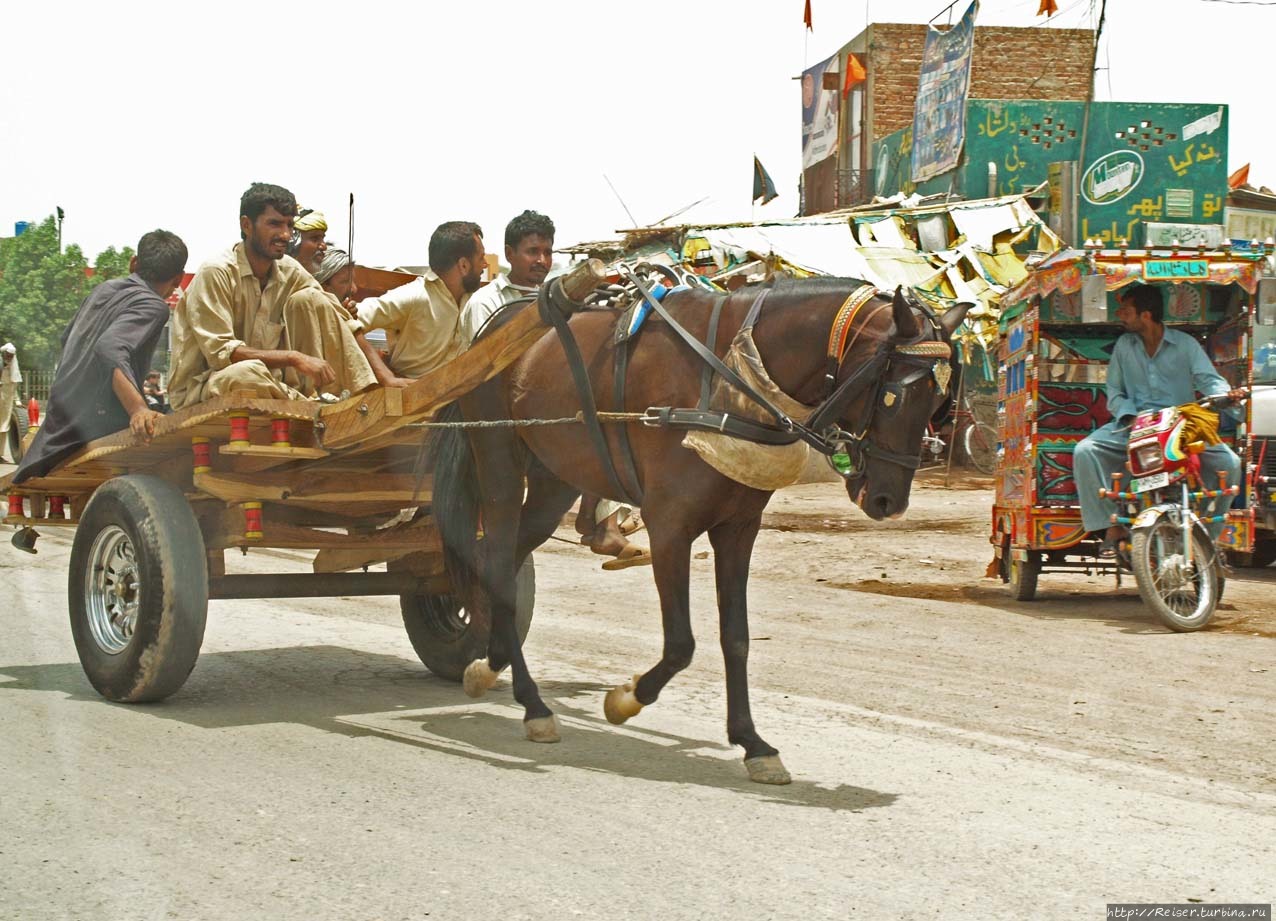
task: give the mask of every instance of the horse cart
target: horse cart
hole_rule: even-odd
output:
[[[426,422],[444,406],[509,366],[548,329],[536,304],[529,304],[507,323],[450,362],[403,389],[378,388],[335,403],[267,399],[235,393],[174,412],[157,422],[153,439],[144,444],[125,431],[93,441],[45,475],[14,485],[11,477],[0,478],[9,505],[4,524],[20,526],[14,545],[32,550],[38,528],[74,528],[68,583],[71,626],[79,657],[90,682],[105,698],[133,702],[159,700],[179,689],[195,665],[203,637],[209,599],[398,595],[407,634],[423,663],[440,676],[459,681],[465,666],[486,650],[490,621],[481,606],[465,606],[450,594],[439,534],[430,515],[431,480],[421,468]],[[256,548],[316,550],[311,572],[228,574],[225,551]],[[601,264],[592,260],[552,283],[575,302],[594,289],[601,278]],[[531,559],[516,576],[521,638],[526,633],[535,592]],[[384,562],[386,571],[367,571]]]
[[[1220,374],[1234,387],[1252,386],[1255,343],[1275,320],[1260,294],[1264,262],[1271,249],[1258,244],[1221,249],[1134,250],[1096,246],[1060,252],[1037,266],[1027,280],[1003,297],[999,342],[999,449],[990,535],[999,574],[1020,600],[1032,600],[1043,573],[1121,573],[1117,561],[1099,558],[1100,542],[1083,528],[1072,462],[1074,449],[1084,437],[1110,420],[1105,390],[1108,361],[1121,328],[1115,320],[1118,292],[1132,283],[1156,284],[1165,290],[1165,323],[1197,338]],[[1267,482],[1255,449],[1253,409],[1247,405],[1240,423],[1224,421],[1218,434],[1243,460],[1241,492],[1223,514],[1215,544],[1234,560],[1267,559],[1276,537],[1255,505]],[[1111,492],[1136,511],[1150,501],[1128,472]]]

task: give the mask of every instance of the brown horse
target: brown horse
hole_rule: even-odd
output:
[[[940,391],[933,365],[968,306],[953,307],[941,320],[910,306],[901,294],[860,299],[842,341],[847,352],[829,357],[830,330],[863,282],[849,279],[782,281],[771,287],[753,328],[764,367],[783,393],[810,407],[823,403],[824,451],[832,440],[859,464],[846,480],[847,495],[876,521],[905,512],[924,430]],[[486,660],[476,660],[465,673],[466,693],[481,696],[507,663],[511,666],[514,698],[525,707],[525,731],[532,741],[558,741],[558,725],[531,678],[517,639],[514,618],[514,574],[528,555],[549,538],[581,492],[622,499],[610,475],[581,425],[549,427],[447,429],[434,441],[434,513],[447,548],[454,591],[466,599],[479,587],[490,601],[492,628]],[[776,750],[757,734],[750,711],[747,682],[748,632],[746,590],[752,549],[770,493],[729,479],[680,444],[685,431],[626,422],[643,517],[647,523],[664,632],[663,654],[654,667],[606,695],[607,719],[619,724],[655,701],[666,684],[691,661],[695,644],[688,615],[691,543],[707,531],[714,551],[721,643],[726,667],[728,739],[743,748],[750,779],[766,783],[790,782]],[[616,312],[579,311],[569,319],[601,411],[643,411],[650,407],[696,407],[704,364],[664,317],[653,315],[632,342],[623,407],[612,405]],[[572,382],[562,342],[551,331],[503,374],[465,396],[446,418],[476,420],[563,418],[578,413],[582,401]],[[694,289],[670,292],[663,305],[670,317],[703,342],[717,294]],[[711,350],[721,358],[758,300],[759,289],[745,288],[726,298]],[[614,465],[623,470],[620,424],[604,426]],[[484,540],[476,541],[480,517]]]

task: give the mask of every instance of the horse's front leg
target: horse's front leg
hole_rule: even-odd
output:
[[[720,618],[720,638],[725,664],[727,695],[727,730],[730,743],[744,748],[744,762],[752,781],[770,784],[788,784],[791,779],[776,750],[762,739],[756,731],[751,713],[748,688],[749,630],[748,626],[747,585],[752,550],[760,522],[760,517],[726,522],[710,530],[709,537],[714,550],[716,583]]]
[[[650,537],[654,576],[660,600],[664,638],[662,658],[651,670],[609,691],[604,700],[604,714],[612,724],[621,724],[655,701],[666,684],[692,661],[695,645],[690,623],[689,604],[689,585],[691,538],[681,531],[667,526],[666,521],[658,512],[646,517]]]

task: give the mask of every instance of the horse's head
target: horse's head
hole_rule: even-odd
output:
[[[896,291],[891,308],[891,328],[870,361],[886,362],[873,382],[842,413],[839,422],[853,469],[845,476],[848,496],[874,520],[901,516],[907,508],[913,476],[918,464],[928,421],[944,395],[949,376],[946,372],[951,354],[950,337],[973,304],[958,304],[938,319],[922,305],[920,311],[909,305],[902,288]]]

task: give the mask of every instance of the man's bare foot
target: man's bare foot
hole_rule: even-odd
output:
[[[601,523],[596,522],[596,513],[598,498],[583,494],[580,501],[580,507],[575,522],[575,529],[583,538],[590,537],[590,540],[582,540],[582,543],[589,543]]]
[[[618,557],[630,546],[629,542],[621,532],[618,524],[619,512],[617,512],[597,524],[592,534],[582,538],[582,542],[588,545],[593,552],[597,554]]]

